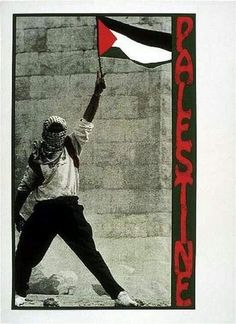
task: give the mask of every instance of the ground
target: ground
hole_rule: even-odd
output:
[[[110,307],[114,307],[114,301],[108,296],[96,296],[96,295],[92,298],[80,298],[79,296],[75,295],[51,295],[33,294],[29,294],[26,299],[26,303],[21,307],[43,307],[43,303],[45,299],[49,298],[53,298],[58,301],[58,302],[61,307],[80,307],[78,308],[85,307],[85,308],[92,307],[96,307],[100,308],[105,307],[105,308]],[[168,307],[168,304],[162,301],[161,301],[156,300],[156,304],[150,302],[144,301],[139,301],[139,307]]]

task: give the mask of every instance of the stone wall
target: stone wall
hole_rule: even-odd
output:
[[[82,153],[80,170],[81,188],[80,198],[85,207],[85,214],[93,228],[97,246],[107,262],[117,280],[135,296],[152,300],[163,300],[170,304],[171,252],[171,159],[172,154],[171,113],[171,64],[166,64],[154,69],[147,69],[128,60],[104,58],[101,63],[106,74],[107,88],[102,96],[99,109],[94,121],[95,128],[90,141]],[[16,68],[15,91],[15,147],[16,165],[15,180],[17,185],[22,176],[33,141],[40,138],[43,120],[50,115],[59,115],[67,120],[70,130],[74,128],[85,109],[93,92],[98,64],[96,45],[95,17],[48,17],[16,17]],[[80,294],[92,294],[91,285],[97,282],[58,236],[40,264],[47,275],[63,270],[73,270],[78,274],[80,283],[78,287]],[[171,32],[171,19],[167,17],[116,17],[115,19],[144,28]]]

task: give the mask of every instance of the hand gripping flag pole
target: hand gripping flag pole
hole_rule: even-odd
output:
[[[97,35],[97,52],[98,56],[99,70],[102,78],[103,75],[101,61],[101,59],[99,51],[99,30],[98,21],[98,17],[96,17],[96,21]]]

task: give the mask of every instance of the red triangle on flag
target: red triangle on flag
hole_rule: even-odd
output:
[[[106,27],[104,23],[100,20],[98,20],[98,45],[99,55],[103,55],[107,50],[111,48],[113,44],[116,40],[117,39],[108,27]]]

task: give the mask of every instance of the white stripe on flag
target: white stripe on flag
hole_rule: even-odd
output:
[[[135,41],[122,34],[119,33],[112,30],[111,30],[117,39],[113,44],[112,47],[119,47],[130,59],[144,64],[162,62],[171,60],[172,56],[172,53],[163,49],[155,47],[145,45]]]

